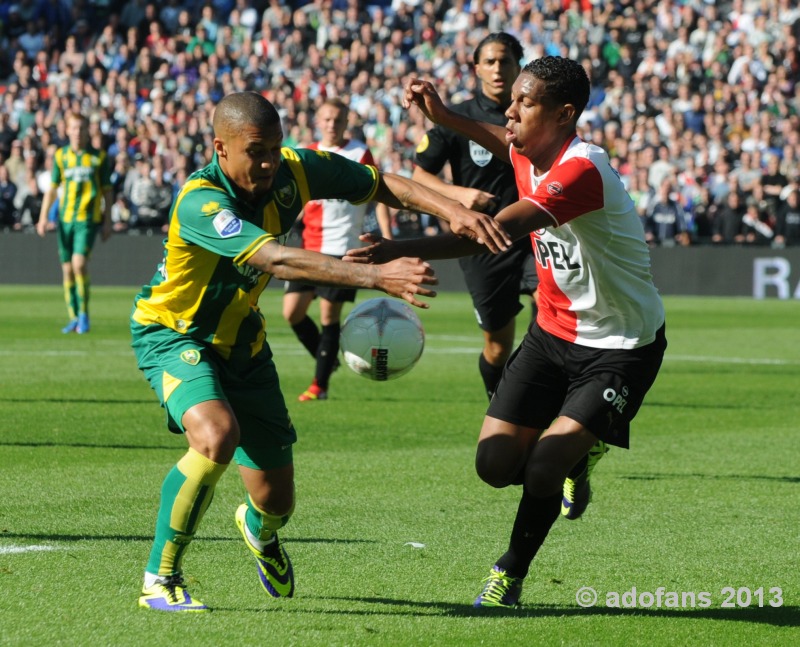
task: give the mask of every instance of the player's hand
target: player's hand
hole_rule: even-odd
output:
[[[416,296],[436,297],[436,292],[425,287],[425,285],[436,285],[438,281],[430,264],[418,258],[412,258],[402,257],[378,266],[378,277],[375,287],[392,296],[400,297],[412,305],[426,310],[430,305],[418,300]]]
[[[447,109],[433,86],[430,82],[411,77],[404,88],[404,94],[402,100],[403,108],[408,109],[413,104],[417,105],[426,117],[435,123],[439,123],[439,117],[447,111]]]
[[[495,211],[497,206],[496,196],[492,193],[475,188],[467,187],[460,187],[458,201],[468,209],[483,212]]]
[[[507,250],[512,242],[502,225],[490,216],[474,211],[463,209],[450,215],[449,223],[452,232],[459,236],[465,237],[485,246],[493,253],[497,253]]]
[[[47,230],[47,220],[40,219],[36,225],[36,231],[39,236],[43,238],[46,236]]]
[[[400,257],[393,251],[397,244],[392,241],[375,234],[365,233],[358,238],[369,245],[364,247],[348,250],[342,260],[352,262],[367,264],[383,264]]]

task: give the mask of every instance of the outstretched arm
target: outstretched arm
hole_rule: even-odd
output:
[[[346,252],[345,260],[355,263],[370,263],[379,264],[407,256],[412,256],[430,260],[456,258],[471,255],[485,251],[482,246],[470,240],[450,234],[444,234],[430,237],[388,241],[366,233],[360,238],[368,245]],[[506,207],[497,214],[496,219],[501,221],[513,240],[518,240],[534,231],[554,224],[551,217],[528,200],[521,200]]]
[[[404,88],[403,107],[407,109],[413,104],[417,105],[430,120],[445,127],[460,133],[484,147],[499,159],[510,164],[509,146],[506,142],[506,129],[501,126],[479,121],[457,114],[446,107],[430,82],[411,78]]]
[[[382,173],[376,193],[375,199],[391,207],[406,209],[435,216],[449,223],[453,233],[483,245],[494,253],[507,249],[511,241],[503,229],[492,217],[466,208],[462,204],[405,177],[390,173]]]
[[[304,249],[288,247],[271,240],[260,247],[249,260],[247,264],[280,280],[293,280],[327,285],[377,289],[393,296],[399,297],[420,308],[429,308],[428,304],[417,300],[416,295],[434,297],[437,293],[424,286],[438,283],[430,265],[417,258],[400,258],[384,265],[361,265],[344,262],[334,257]]]
[[[482,212],[492,211],[496,206],[494,201],[496,196],[489,192],[470,187],[465,187],[447,183],[435,175],[425,170],[420,166],[416,166],[411,179],[460,203],[467,208]]]

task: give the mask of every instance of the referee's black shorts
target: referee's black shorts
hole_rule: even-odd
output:
[[[563,340],[542,330],[535,323],[530,326],[520,346],[509,358],[486,415],[511,423],[537,429],[546,429],[556,417],[563,415],[576,420],[600,439],[610,444],[627,448],[629,444],[629,424],[638,411],[660,368],[666,347],[665,326],[660,328],[653,342],[641,348],[626,350],[612,350],[587,347]]]
[[[499,254],[486,253],[460,258],[459,261],[468,290],[471,296],[478,324],[484,330],[490,332],[500,330],[519,313],[523,307],[520,303],[520,292],[531,294],[536,288],[535,264],[529,236],[518,241],[508,250]]]

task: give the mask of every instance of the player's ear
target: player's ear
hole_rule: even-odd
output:
[[[213,141],[213,146],[216,153],[218,157],[223,158],[227,158],[227,151],[223,140],[217,137],[215,137]]]
[[[576,113],[575,105],[571,104],[564,104],[559,111],[558,120],[560,124],[567,124],[573,121]]]

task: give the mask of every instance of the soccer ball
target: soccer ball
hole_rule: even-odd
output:
[[[424,332],[421,322],[412,307],[401,301],[382,297],[368,300],[355,307],[346,318],[341,330],[340,344],[346,365],[357,374],[376,381],[384,381],[397,378],[410,371],[420,358],[424,347]]]

